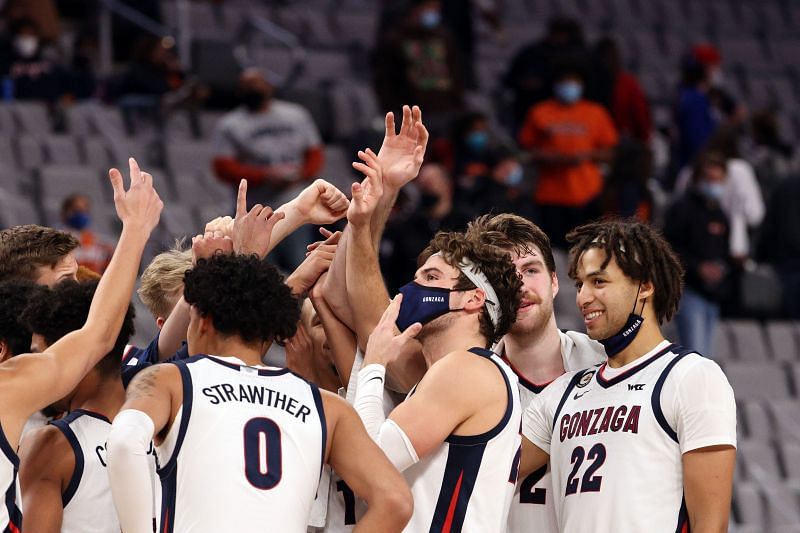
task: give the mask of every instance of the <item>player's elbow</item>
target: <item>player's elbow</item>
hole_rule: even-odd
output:
[[[385,500],[384,505],[386,512],[385,516],[394,518],[394,525],[398,527],[398,531],[403,529],[410,519],[413,513],[413,498],[410,490],[404,480],[402,482],[383,491],[381,498]]]

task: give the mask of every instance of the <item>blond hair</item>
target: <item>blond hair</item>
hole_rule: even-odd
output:
[[[151,262],[141,275],[140,286],[137,292],[141,300],[156,318],[160,317],[167,318],[176,304],[177,299],[182,292],[185,272],[192,267],[192,257],[191,250],[182,250],[179,245],[174,248],[155,256]]]

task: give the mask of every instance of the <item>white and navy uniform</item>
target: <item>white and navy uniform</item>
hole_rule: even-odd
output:
[[[0,450],[2,453],[0,456],[0,489],[4,490],[4,500],[3,505],[0,505],[0,527],[2,527],[2,533],[19,533],[21,529],[22,514],[16,502],[17,496],[17,475],[19,467],[19,459],[17,454],[10,444],[1,426],[0,427]]]
[[[620,368],[609,368],[605,363],[593,368],[565,374],[539,395],[524,412],[523,433],[533,443],[549,454],[559,531],[566,533],[609,531],[617,533],[670,533],[688,531],[688,520],[683,491],[682,454],[707,446],[724,445],[736,446],[736,411],[733,391],[717,363],[664,340],[642,357]]]
[[[483,434],[470,436],[450,435],[438,449],[403,472],[412,492],[414,503],[412,518],[404,531],[408,533],[431,532],[471,532],[480,533],[504,531],[518,473],[521,439],[519,433],[521,409],[516,375],[500,357],[487,349],[473,348],[469,352],[490,359],[497,367],[504,379],[507,391],[507,406],[503,417],[495,427]]]
[[[326,533],[348,533],[352,531],[359,518],[363,516],[367,509],[366,502],[357,496],[344,481],[337,475],[335,471],[331,471],[329,481],[330,482],[327,503],[327,510],[322,531]],[[357,350],[346,394],[347,401],[352,405],[354,401],[358,380],[357,376],[363,364],[363,355],[360,350]],[[398,404],[402,402],[403,396],[388,389],[384,389],[383,402],[384,413],[386,418]]]
[[[534,530],[538,533],[558,533],[554,501],[549,467],[547,465],[518,481],[509,513],[508,533],[528,533]],[[602,344],[591,339],[585,334],[573,331],[559,331],[563,365],[567,372],[590,367],[607,360]],[[513,365],[504,354],[504,345],[502,340],[493,350],[506,360],[518,377],[521,403],[524,410],[537,395],[542,392],[549,383],[537,384],[526,379]]]
[[[237,358],[200,355],[176,363],[182,378],[183,402],[163,443],[157,447],[162,485],[161,532],[234,531],[242,533],[272,530],[290,533],[305,532],[324,460],[327,428],[320,391],[316,386],[284,369],[246,366]]]
[[[61,431],[69,443],[75,456],[75,466],[68,485],[62,495],[63,515],[61,533],[119,533],[120,526],[112,498],[108,476],[105,452],[105,444],[112,425],[105,416],[81,409],[70,412],[65,418],[50,423]]]

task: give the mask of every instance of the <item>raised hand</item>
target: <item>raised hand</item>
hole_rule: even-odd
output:
[[[341,236],[341,232],[335,232],[329,236],[326,240],[318,244],[308,253],[306,258],[287,279],[286,282],[293,290],[294,294],[301,294],[310,290],[317,282],[321,275],[329,269],[335,255],[339,240]]]
[[[159,222],[160,214],[164,206],[153,186],[153,179],[150,174],[141,171],[135,159],[129,157],[130,186],[127,192],[124,187],[122,174],[115,168],[109,169],[109,176],[114,192],[114,202],[117,214],[124,227],[140,230],[149,235]]]
[[[317,375],[314,363],[313,343],[305,325],[301,321],[297,325],[297,329],[295,335],[286,341],[285,347],[286,361],[286,366],[292,371],[310,381],[317,382]]]
[[[419,343],[415,338],[421,331],[422,325],[418,322],[411,325],[403,332],[396,334],[397,328],[395,323],[399,314],[400,307],[402,300],[402,295],[398,293],[384,312],[380,320],[370,336],[367,343],[364,364],[378,363],[385,366],[402,357],[417,353],[420,349]]]
[[[395,119],[392,112],[387,113],[385,121],[385,136],[378,154],[378,160],[383,171],[384,184],[392,190],[397,190],[416,177],[423,162],[429,136],[428,132],[422,122],[421,110],[416,106],[412,108],[403,106],[403,117],[399,134],[395,131]]]
[[[232,238],[233,234],[233,229],[234,219],[229,216],[224,216],[220,217],[217,217],[206,224],[204,232],[210,232],[219,231],[224,235]]]
[[[207,259],[217,254],[232,254],[234,250],[233,242],[231,238],[218,231],[207,231],[206,233],[192,237],[192,263],[196,266],[198,259]]]
[[[352,200],[347,212],[348,222],[359,228],[369,224],[372,216],[383,194],[383,184],[382,169],[377,156],[371,149],[367,148],[367,151],[358,151],[358,156],[363,162],[353,162],[353,167],[365,175],[365,179],[360,183],[352,183]]]
[[[275,213],[270,207],[257,204],[247,212],[246,205],[247,181],[241,179],[238,192],[236,214],[233,225],[233,233],[232,238],[235,252],[243,254],[256,254],[262,258],[267,255],[272,234],[275,224],[286,216],[283,212]]]
[[[305,222],[319,225],[332,223],[338,221],[346,214],[349,203],[345,195],[334,186],[323,179],[316,179],[313,183],[304,189],[290,204]]]

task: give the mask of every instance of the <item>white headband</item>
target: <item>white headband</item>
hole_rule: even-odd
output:
[[[499,301],[495,291],[485,274],[468,258],[464,258],[457,268],[478,288],[484,291],[486,307],[493,325],[497,327],[500,316]],[[442,256],[441,251],[432,255]]]

